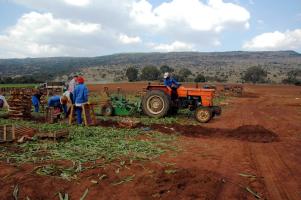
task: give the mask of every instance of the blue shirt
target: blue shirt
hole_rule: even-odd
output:
[[[73,94],[73,99],[75,104],[80,104],[87,103],[88,101],[88,91],[87,87],[83,84],[78,84],[75,88]]]
[[[32,96],[32,104],[35,106],[39,105],[40,102],[37,96]]]
[[[67,107],[66,105],[62,105],[60,100],[61,98],[61,96],[55,95],[57,96],[53,96],[49,98],[48,102],[48,106],[51,107],[58,107],[62,108],[65,114],[67,113]]]
[[[180,84],[173,78],[167,78],[165,79],[164,80],[164,85],[169,87],[176,86],[174,87],[178,88]]]

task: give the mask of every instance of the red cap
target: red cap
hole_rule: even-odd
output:
[[[80,83],[84,83],[84,78],[80,76],[80,77],[77,78],[77,82]]]

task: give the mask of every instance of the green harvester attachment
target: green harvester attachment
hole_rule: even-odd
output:
[[[118,116],[128,116],[136,114],[141,112],[141,102],[130,103],[124,96],[120,95],[115,95],[110,97],[112,98],[110,99],[112,107],[113,107],[113,115]]]

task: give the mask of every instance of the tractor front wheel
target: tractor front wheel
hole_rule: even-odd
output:
[[[113,114],[113,109],[112,105],[108,104],[107,104],[103,106],[102,107],[101,112],[103,116],[112,116]]]
[[[166,116],[170,108],[171,101],[169,96],[162,91],[157,90],[154,90],[147,92],[147,94],[143,97],[142,102],[142,108],[144,113],[149,116],[152,117],[160,118],[161,117]]]
[[[195,113],[195,117],[197,120],[198,121],[202,123],[207,123],[212,117],[212,112],[210,108],[202,107],[200,107],[196,109]]]

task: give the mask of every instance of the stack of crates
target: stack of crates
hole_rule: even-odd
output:
[[[0,128],[0,143],[11,142],[12,142],[16,139],[15,126],[16,125],[1,125]]]

